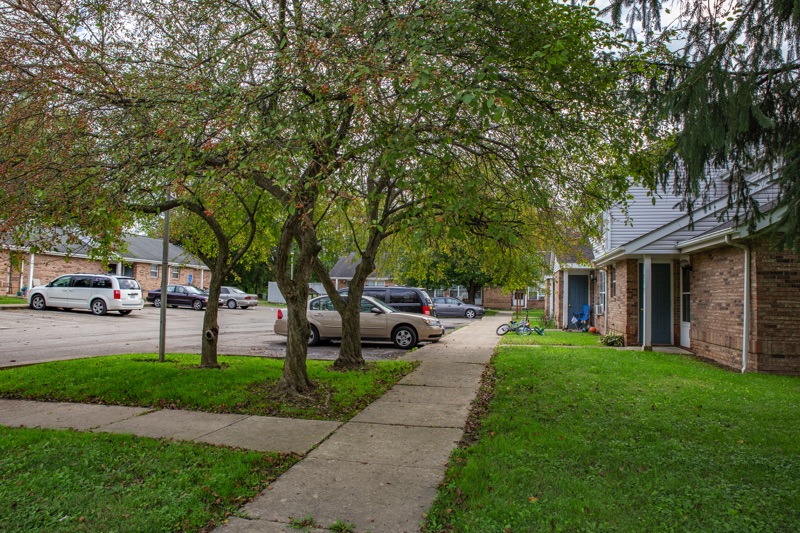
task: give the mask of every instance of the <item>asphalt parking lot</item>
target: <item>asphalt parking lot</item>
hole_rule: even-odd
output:
[[[27,308],[0,308],[0,367],[20,365],[46,361],[129,353],[158,353],[159,310],[147,304],[143,310],[134,312],[127,316],[111,313],[105,316],[94,316],[88,311],[52,309],[37,311]],[[240,355],[283,358],[285,354],[285,338],[274,334],[273,327],[277,312],[277,307],[261,306],[245,310],[224,308],[219,310],[218,320],[220,326],[219,355]],[[204,313],[185,308],[168,308],[166,352],[171,353],[200,353],[200,338]],[[371,360],[392,359],[406,353],[389,343],[365,343],[362,348],[365,359]],[[309,359],[335,359],[338,353],[338,344],[309,347]],[[467,319],[443,318],[442,322],[448,333],[468,323]]]

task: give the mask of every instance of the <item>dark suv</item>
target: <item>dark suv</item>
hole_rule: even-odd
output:
[[[411,287],[395,286],[368,286],[364,288],[363,295],[375,298],[384,302],[401,312],[415,313],[425,315],[436,316],[435,307],[430,297],[424,289]],[[344,295],[348,294],[348,289],[343,289],[338,292]]]

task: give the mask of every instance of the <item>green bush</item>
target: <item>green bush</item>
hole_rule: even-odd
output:
[[[624,338],[622,334],[610,332],[600,338],[600,343],[604,345],[615,347],[624,347]]]

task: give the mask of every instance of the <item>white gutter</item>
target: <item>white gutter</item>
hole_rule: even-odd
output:
[[[593,264],[597,266],[604,266],[611,263],[620,258],[624,257],[627,253],[624,246],[623,246],[610,251],[606,254],[597,257],[593,260]]]
[[[742,365],[741,372],[744,373],[747,369],[749,349],[749,323],[750,319],[749,312],[750,280],[751,273],[750,264],[750,248],[746,245],[738,243],[734,243],[730,235],[726,235],[725,240],[726,244],[744,250],[744,282],[743,307],[742,360]]]

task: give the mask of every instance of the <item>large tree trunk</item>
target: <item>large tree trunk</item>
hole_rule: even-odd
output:
[[[346,301],[340,296],[322,263],[318,261],[315,264],[315,271],[325,287],[332,302],[341,316],[342,328],[342,334],[339,354],[333,365],[335,369],[346,370],[362,368],[366,365],[362,351],[360,329],[361,298],[366,277],[372,270],[372,268],[364,275],[363,261],[356,267],[356,272],[348,288],[348,295]],[[374,264],[371,260],[368,264]]]
[[[361,309],[360,302],[362,290],[357,290],[358,294],[348,291],[348,299],[347,303],[341,311],[342,321],[342,336],[339,354],[333,366],[338,369],[345,370],[361,368],[365,366],[361,344],[360,325],[360,319]]]
[[[480,287],[473,285],[468,285],[467,287],[468,293],[468,297],[469,301],[465,303],[475,304],[475,300],[477,292],[478,291]]]
[[[279,381],[277,387],[279,392],[290,395],[304,395],[314,389],[314,385],[308,376],[307,369],[307,346],[309,334],[309,326],[307,318],[306,305],[308,298],[308,286],[307,282],[293,284],[295,289],[290,291],[286,298],[287,304],[288,335],[286,352],[282,377]]]
[[[212,274],[212,279],[209,288],[209,292],[208,303],[204,314],[203,325],[203,331],[201,345],[201,368],[219,368],[218,357],[218,337],[219,333],[218,316],[218,302],[221,291],[221,285],[224,281],[221,273],[217,273],[216,270]]]
[[[304,395],[316,388],[308,376],[306,364],[309,327],[307,318],[308,282],[321,247],[317,242],[313,226],[306,224],[300,215],[292,215],[285,221],[276,255],[276,278],[280,289],[287,303],[288,336],[282,376],[277,385],[278,392],[289,395]],[[299,244],[300,248],[294,268],[290,270],[290,253],[293,240]]]

